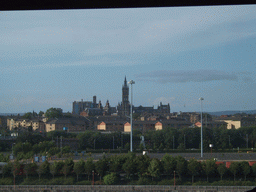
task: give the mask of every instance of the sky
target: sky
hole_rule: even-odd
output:
[[[256,58],[255,50],[256,36],[256,5],[231,5],[227,6],[212,6],[144,8],[94,9],[15,11],[0,11],[0,90],[1,94],[0,107],[0,113],[17,113],[46,111],[50,107],[62,108],[64,112],[72,112],[72,101],[92,101],[95,94],[105,107],[107,99],[114,108],[122,99],[122,86],[125,78],[136,81],[133,87],[133,105],[152,106],[156,107],[161,103],[170,104],[171,112],[200,112],[200,103],[199,98],[203,96],[202,107],[203,111],[209,112],[231,110],[256,110],[256,88],[255,84],[256,70],[255,66]]]

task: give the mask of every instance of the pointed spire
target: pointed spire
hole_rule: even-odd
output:
[[[125,75],[124,86],[127,86],[127,82],[126,77]]]

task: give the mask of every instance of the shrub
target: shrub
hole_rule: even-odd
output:
[[[104,176],[103,179],[104,183],[107,185],[113,185],[117,183],[118,181],[118,177],[115,173],[111,173],[109,174]]]
[[[93,184],[96,185],[102,185],[105,184],[101,181],[97,181]]]
[[[169,180],[167,179],[163,180],[162,180],[157,183],[157,185],[174,185],[174,179]],[[181,185],[182,183],[183,182],[179,179],[176,179],[175,182],[176,185]]]
[[[1,179],[0,180],[0,185],[13,185],[13,178],[3,178]]]
[[[205,181],[197,181],[199,182],[195,182],[191,185],[196,186],[201,186],[199,185],[204,186],[209,186],[210,185],[209,182]]]
[[[139,179],[136,183],[136,185],[156,185],[157,183],[157,182],[150,180],[152,179],[146,178],[139,178]]]
[[[92,185],[92,182],[90,181],[78,181],[80,182],[76,182],[75,185]]]

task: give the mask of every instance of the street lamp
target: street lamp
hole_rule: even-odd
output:
[[[202,110],[202,100],[204,100],[204,98],[200,97],[199,99],[201,102],[201,157],[203,157],[203,123]]]
[[[131,100],[130,113],[130,117],[131,115],[130,120],[131,127],[130,140],[130,150],[132,153],[132,111],[133,99],[132,101],[133,97],[132,90],[132,85],[135,84],[135,81],[131,80],[127,83],[130,84],[131,84]]]

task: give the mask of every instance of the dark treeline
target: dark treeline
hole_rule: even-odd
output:
[[[232,162],[228,169],[224,164],[217,165],[215,161],[211,159],[201,162],[194,159],[186,160],[180,156],[174,157],[168,154],[164,155],[161,160],[154,158],[150,158],[146,155],[137,155],[134,153],[126,153],[128,154],[114,155],[107,157],[105,156],[97,161],[94,161],[92,157],[88,156],[85,162],[82,158],[75,163],[72,158],[68,158],[63,161],[54,161],[50,163],[46,161],[40,164],[17,161],[11,162],[2,167],[2,179],[0,179],[0,184],[7,184],[12,185],[16,180],[16,184],[25,185],[36,185],[77,184],[83,185],[100,184],[110,185],[115,184],[122,185],[120,184],[147,185],[174,185],[174,177],[176,176],[175,181],[176,185],[192,184],[193,185],[255,185],[256,165],[250,166],[248,162]]]
[[[64,132],[66,131],[54,131],[41,134],[37,133],[25,132],[19,135],[16,141],[15,149],[17,145],[24,148],[18,152],[32,150],[34,146],[47,141],[52,143],[50,148],[57,147],[56,141],[58,136],[58,141],[60,144],[60,137],[65,138],[78,138],[78,147],[76,150],[80,151],[84,150],[117,149],[121,149],[130,150],[130,134],[118,132],[110,133],[106,133],[95,131],[88,131],[79,134]],[[145,146],[147,150],[155,150],[166,151],[174,149],[184,151],[185,149],[200,148],[201,135],[200,128],[188,128],[180,129],[169,128],[162,130],[145,132],[144,134],[138,130],[134,130],[133,135],[133,146],[134,150],[143,150],[145,149],[141,142],[141,137],[143,134],[145,141]],[[203,131],[204,152],[210,151],[209,144],[213,144],[212,150],[216,152],[226,150],[232,151],[233,148],[254,148],[256,144],[256,127],[246,127],[235,129],[213,128],[214,129],[204,128]],[[0,145],[0,151],[11,151],[10,144],[9,146],[3,141]],[[40,150],[34,150],[34,152],[48,151],[49,146],[45,145],[45,149],[42,149],[43,145],[41,144]],[[59,143],[58,147],[60,147]]]

